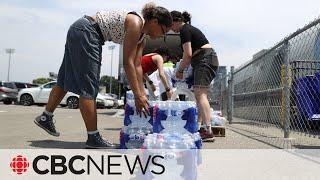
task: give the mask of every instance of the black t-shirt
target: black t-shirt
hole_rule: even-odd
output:
[[[180,32],[181,43],[182,45],[187,42],[191,42],[192,50],[193,53],[197,50],[201,48],[204,45],[209,43],[209,42],[203,33],[197,28],[189,24],[184,24],[181,29]]]

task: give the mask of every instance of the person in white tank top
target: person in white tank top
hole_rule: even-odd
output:
[[[99,91],[99,85],[102,54],[102,46],[105,41],[113,41],[114,43],[123,44],[123,62],[130,86],[135,96],[135,103],[137,111],[146,115],[148,112],[148,100],[145,93],[143,85],[143,77],[140,59],[146,42],[145,37],[147,34],[151,38],[157,38],[165,35],[172,25],[172,18],[169,11],[152,3],[148,3],[143,7],[141,15],[135,12],[125,11],[99,11],[93,16],[85,16],[79,19],[72,24],[68,31],[63,61],[60,67],[58,77],[57,84],[52,90],[44,112],[39,116],[35,118],[35,124],[53,136],[59,136],[60,134],[56,129],[53,120],[53,112],[60,103],[67,92],[72,92],[79,95],[78,104],[87,130],[88,138],[86,144],[86,148],[117,148],[114,144],[103,139],[97,128],[97,123],[96,98]]]
[[[128,78],[129,84],[135,96],[135,104],[138,112],[142,112],[146,115],[148,108],[147,98],[143,86],[143,74],[141,68],[140,61],[145,43],[145,36],[148,35],[152,39],[158,38],[165,35],[169,30],[172,25],[172,18],[170,12],[165,8],[157,6],[153,3],[147,3],[143,9],[141,15],[135,12],[125,11],[100,11],[93,17],[99,25],[105,41],[112,41],[116,43],[123,44],[124,54],[124,68]]]

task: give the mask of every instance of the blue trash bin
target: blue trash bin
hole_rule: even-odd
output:
[[[295,95],[297,107],[298,108],[299,120],[300,122],[304,123],[304,121],[313,121],[320,120],[318,116],[320,113],[320,86],[319,82],[320,74],[315,75],[317,76],[309,76],[301,78],[295,81],[294,88]]]

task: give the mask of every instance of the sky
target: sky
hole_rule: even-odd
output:
[[[202,0],[192,1],[184,0],[164,0],[160,1],[153,1],[158,5],[163,6],[170,10],[188,11],[192,16],[192,24],[203,32],[216,51],[221,65],[238,67],[251,59],[252,55],[263,49],[268,49],[285,37],[314,20],[320,17],[320,0],[314,0]],[[100,10],[110,10],[123,9],[140,11],[144,4],[150,1],[139,0],[36,0],[0,0],[0,80],[6,80],[8,71],[8,61],[9,57],[4,50],[7,48],[13,48],[17,51],[12,55],[10,74],[10,80],[15,81],[30,82],[34,79],[40,77],[48,77],[48,72],[53,72],[57,73],[62,62],[65,41],[68,28],[76,20],[84,15],[93,15]],[[113,59],[107,47],[113,44],[109,42],[103,47],[103,54],[101,75],[110,75],[112,66],[112,75],[117,77],[118,71],[119,47],[117,44],[113,54]]]

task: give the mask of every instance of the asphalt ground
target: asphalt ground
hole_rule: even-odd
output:
[[[32,106],[8,105],[0,104],[0,148],[3,149],[48,148],[71,149],[78,149],[85,148],[85,143],[87,136],[85,127],[79,109],[57,108],[54,114],[54,119],[56,122],[56,128],[62,134],[58,137],[54,137],[49,135],[43,130],[36,126],[33,121],[35,117],[42,113],[44,106]],[[203,143],[203,148],[210,149],[262,149],[279,148],[264,137],[255,133],[248,131],[244,128],[240,128],[239,125],[227,125],[226,132],[226,137],[216,137],[215,142]],[[103,137],[114,143],[119,143],[119,133],[123,123],[123,109],[98,109],[98,128]],[[274,138],[270,137],[269,139],[273,140]]]

